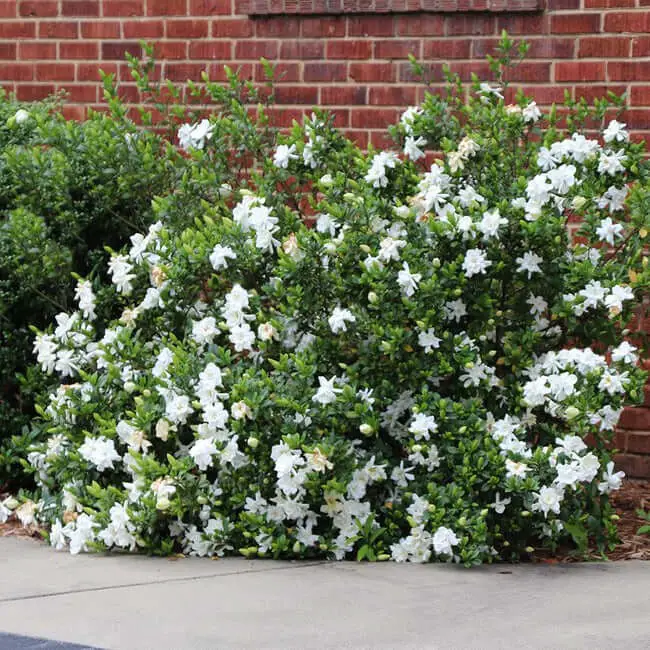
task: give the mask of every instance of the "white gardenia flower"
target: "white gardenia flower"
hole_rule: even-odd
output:
[[[399,261],[400,257],[400,249],[406,246],[406,241],[400,239],[396,239],[392,237],[386,237],[380,241],[380,249],[378,255],[379,260],[386,262],[392,260]]]
[[[203,149],[207,140],[211,139],[214,128],[206,118],[195,124],[185,124],[180,127],[178,131],[179,146],[184,150],[195,149]]]
[[[428,330],[419,333],[418,338],[418,342],[421,347],[423,347],[426,354],[431,353],[433,349],[438,349],[440,346],[441,339],[436,336],[433,328],[429,328]]]
[[[596,233],[600,240],[612,245],[615,243],[615,239],[623,236],[623,228],[622,224],[613,222],[611,218],[607,217],[601,221],[599,226],[596,230]]]
[[[236,259],[236,254],[230,246],[224,246],[216,244],[209,258],[210,263],[215,270],[224,269],[228,267],[227,259]]]
[[[435,532],[432,539],[434,551],[438,555],[453,555],[453,546],[457,546],[460,542],[454,531],[441,525]]]
[[[627,157],[623,151],[614,151],[616,152],[607,151],[600,154],[598,169],[598,173],[606,173],[613,176],[617,173],[626,171],[622,163],[626,161]]]
[[[564,497],[564,493],[560,488],[553,486],[542,486],[538,493],[533,493],[537,500],[533,503],[532,510],[535,511],[539,511],[543,513],[546,519],[550,511],[556,514],[560,514],[561,504]]]
[[[297,160],[299,157],[296,152],[296,144],[289,145],[279,145],[274,155],[274,165],[279,168],[287,169],[291,160]]]
[[[422,274],[418,273],[412,274],[407,262],[403,262],[403,269],[398,274],[398,283],[404,294],[408,297],[413,296],[418,287],[418,284],[422,277]]]
[[[410,135],[413,131],[413,122],[415,118],[423,113],[423,109],[417,106],[413,106],[406,109],[400,118],[400,122],[404,127],[405,131]]]
[[[193,322],[192,331],[192,339],[200,345],[211,343],[214,338],[219,331],[216,325],[216,319],[210,316]]]
[[[546,401],[546,397],[551,391],[547,377],[540,377],[526,383],[524,386],[524,401],[527,406],[532,407],[543,405]]]
[[[599,304],[603,303],[606,295],[607,295],[607,288],[601,285],[600,281],[590,281],[584,288],[578,292],[580,296],[584,297],[585,299],[582,305],[584,309],[599,307]]]
[[[623,394],[626,392],[625,387],[629,380],[627,372],[620,373],[605,371],[602,376],[598,386],[599,390],[607,391],[610,395]]]
[[[506,469],[506,478],[518,477],[519,478],[525,478],[527,473],[530,469],[528,465],[522,462],[513,461],[510,459],[506,459],[505,463]]]
[[[476,227],[483,235],[483,239],[487,240],[493,237],[499,238],[498,230],[502,225],[506,225],[508,222],[506,218],[502,217],[498,208],[484,212],[481,220]]]
[[[598,207],[601,209],[608,208],[610,212],[615,212],[623,209],[625,205],[625,200],[629,192],[627,185],[620,189],[611,185],[598,202]]]
[[[542,114],[540,110],[535,101],[532,101],[524,108],[522,112],[525,123],[537,122],[541,118]]]
[[[319,387],[316,393],[312,398],[313,401],[325,405],[332,403],[337,399],[337,394],[341,393],[342,389],[334,387],[334,383],[339,379],[335,376],[329,379],[322,376],[318,376],[319,383]]]
[[[466,252],[462,267],[467,278],[470,278],[478,274],[484,274],[488,267],[492,266],[492,261],[488,260],[485,252],[479,249],[471,249]]]
[[[617,285],[611,288],[611,293],[605,296],[604,301],[605,306],[612,312],[617,313],[623,309],[623,302],[635,299],[634,298],[634,293],[631,287],[619,285]]]
[[[133,290],[132,280],[136,277],[132,272],[133,267],[129,261],[128,257],[123,255],[114,255],[111,259],[108,266],[108,272],[112,277],[112,281],[118,292],[128,296]]]
[[[629,140],[629,133],[625,130],[626,124],[616,121],[612,119],[603,133],[603,138],[606,143],[610,143],[614,141],[619,142],[624,142]]]
[[[446,318],[450,320],[454,320],[457,322],[459,322],[461,318],[467,315],[467,311],[465,303],[460,299],[455,299],[457,300],[445,302],[444,309]]]
[[[438,430],[438,426],[434,417],[434,416],[423,413],[416,413],[409,427],[409,432],[414,435],[415,440],[430,440],[430,434],[434,433]]]
[[[407,136],[405,140],[404,151],[404,155],[410,158],[411,160],[416,161],[425,156],[424,151],[420,148],[426,146],[426,139],[421,136],[417,137]]]
[[[79,303],[79,308],[85,318],[91,321],[96,317],[95,308],[95,296],[90,281],[86,280],[78,280],[75,292],[75,298]]]
[[[87,437],[82,445],[78,449],[80,456],[97,467],[98,471],[102,472],[107,469],[113,469],[113,463],[122,459],[115,449],[114,441],[102,436],[95,438],[91,437]]]
[[[230,331],[229,340],[233,345],[236,352],[249,351],[253,350],[255,339],[255,333],[247,323],[233,326]]]
[[[542,271],[540,265],[543,261],[542,257],[531,251],[527,251],[523,256],[516,259],[516,263],[518,264],[518,272],[526,272],[528,275],[528,279],[531,279],[533,273],[541,273]]]
[[[625,472],[621,471],[614,473],[614,462],[610,461],[607,465],[606,470],[602,475],[603,481],[598,484],[598,489],[601,494],[608,494],[612,491],[620,489],[622,484],[622,480],[625,476]]]
[[[411,472],[415,469],[412,467],[404,467],[404,461],[401,461],[399,466],[394,467],[391,474],[391,480],[398,486],[403,488],[407,487],[410,481],[414,480],[415,476]]]
[[[637,348],[626,341],[624,341],[612,350],[612,360],[615,362],[622,362],[630,364],[636,364],[638,357],[635,353]]]
[[[263,323],[258,326],[257,336],[260,340],[265,341],[269,341],[277,337],[278,333],[274,326],[270,323]]]
[[[392,152],[381,152],[374,156],[371,162],[371,166],[365,176],[365,180],[375,188],[386,187],[388,184],[388,179],[386,175],[386,170],[390,168],[394,168],[399,161],[396,155]]]
[[[500,498],[500,494],[498,491],[495,496],[495,502],[489,505],[498,514],[503,514],[507,505],[511,504],[511,498],[507,497],[503,499]]]
[[[484,82],[480,84],[479,89],[479,93],[486,95],[491,95],[500,99],[504,99],[502,92],[502,88],[499,86],[492,86],[489,84]]]
[[[213,458],[217,453],[214,440],[213,438],[202,438],[195,441],[189,451],[189,454],[192,458],[200,471],[204,471],[213,464]]]
[[[166,401],[165,417],[173,424],[184,424],[189,416],[194,412],[190,401],[189,396],[178,394],[173,391]]]
[[[356,318],[349,309],[343,309],[339,307],[335,307],[332,313],[328,318],[328,322],[332,332],[334,333],[338,333],[347,331],[347,323],[355,323]]]

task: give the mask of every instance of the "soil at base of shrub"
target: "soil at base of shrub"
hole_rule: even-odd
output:
[[[612,494],[611,500],[620,518],[618,522],[618,531],[621,542],[616,548],[606,554],[609,560],[650,560],[650,534],[637,534],[638,529],[643,525],[649,523],[637,516],[637,510],[650,511],[650,481],[638,480],[626,480],[620,490]],[[13,518],[9,521],[0,525],[0,536],[15,536],[43,538],[36,526],[23,527]],[[530,558],[534,562],[548,563],[569,562],[577,562],[585,559],[575,556],[569,551],[560,550],[553,556],[543,553],[535,554]],[[599,555],[595,554],[586,559],[602,559]]]

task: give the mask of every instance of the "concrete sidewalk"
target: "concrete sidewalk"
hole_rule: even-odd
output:
[[[499,649],[646,649],[650,647],[650,563],[634,562],[603,564],[493,566],[470,570],[443,565],[416,565],[294,562],[188,559],[175,560],[128,556],[68,556],[29,539],[0,538],[0,631],[115,650],[252,648],[257,649],[421,648],[494,650]]]

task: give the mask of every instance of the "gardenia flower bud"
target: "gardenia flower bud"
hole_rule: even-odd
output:
[[[585,197],[581,196],[577,196],[573,198],[572,203],[572,208],[576,210],[580,209],[587,203],[587,199]]]
[[[361,424],[359,428],[360,432],[364,435],[369,435],[373,432],[373,428],[370,424],[364,423],[362,424]]]
[[[15,113],[14,118],[14,120],[16,124],[21,124],[27,121],[30,117],[30,113],[24,109],[20,109]]]
[[[124,389],[127,393],[131,394],[135,390],[136,386],[135,382],[130,381],[128,381],[124,383]]]
[[[159,419],[157,423],[155,429],[155,433],[156,437],[164,441],[167,441],[169,434],[169,428],[170,430],[169,422],[163,419]]]
[[[326,174],[322,176],[320,180],[320,184],[325,187],[328,187],[332,185],[334,181],[332,176],[330,174]]]
[[[368,293],[368,301],[372,304],[374,304],[378,302],[378,298],[377,294],[373,291],[372,291]]]
[[[567,420],[572,420],[579,416],[581,412],[577,408],[573,406],[569,406],[566,410],[565,412],[565,416]]]
[[[259,440],[255,437],[252,436],[248,438],[247,443],[249,447],[253,449],[257,448],[259,444]]]

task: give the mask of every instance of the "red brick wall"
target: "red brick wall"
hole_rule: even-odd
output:
[[[531,42],[529,57],[512,78],[543,105],[562,100],[565,87],[576,96],[595,97],[608,89],[627,93],[629,106],[625,119],[635,138],[650,139],[650,0],[0,0],[0,83],[27,101],[64,88],[70,93],[69,115],[82,118],[86,107],[101,105],[102,94],[96,71],[115,72],[126,97],[134,97],[134,88],[123,58],[125,51],[138,52],[140,38],[156,43],[164,74],[179,83],[207,68],[214,79],[221,77],[223,65],[241,66],[244,74],[261,81],[260,56],[278,63],[284,76],[277,88],[277,123],[286,125],[316,104],[329,107],[336,113],[338,123],[363,144],[382,145],[385,125],[394,122],[403,108],[420,100],[424,90],[413,76],[407,58],[410,53],[427,64],[435,88],[445,61],[467,81],[472,73],[488,76],[484,55],[491,52],[502,29]],[[617,439],[625,468],[631,475],[650,475],[650,398],[646,407],[625,412]]]
[[[178,81],[197,77],[206,66],[218,78],[223,64],[242,65],[245,74],[262,78],[257,60],[262,56],[279,63],[285,75],[278,89],[278,102],[283,108],[278,119],[286,123],[314,104],[329,106],[337,113],[340,126],[351,129],[362,142],[381,142],[384,126],[394,120],[402,107],[417,102],[423,91],[412,75],[406,56],[411,53],[429,64],[434,81],[440,80],[442,62],[447,62],[467,80],[472,72],[486,76],[485,54],[490,52],[502,28],[531,42],[529,59],[513,77],[543,105],[561,98],[565,86],[577,95],[595,96],[607,88],[628,92],[630,109],[626,118],[636,137],[648,137],[650,127],[650,0],[0,0],[0,82],[24,99],[36,99],[63,87],[70,92],[71,115],[81,116],[85,106],[98,104],[103,99],[97,79],[97,68],[116,73],[128,94],[130,77],[122,60],[125,50],[137,51],[139,38],[156,42],[166,75]],[[270,11],[334,11],[325,15],[243,15],[268,5]],[[417,12],[421,6],[445,8],[446,12]],[[369,14],[335,14],[339,11],[368,9]]]

